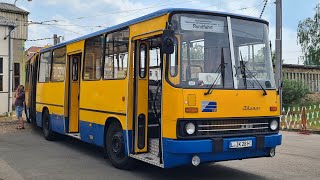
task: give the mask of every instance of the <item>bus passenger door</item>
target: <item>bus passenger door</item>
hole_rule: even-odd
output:
[[[148,127],[148,92],[149,70],[149,42],[139,40],[135,42],[135,52],[134,71],[135,72],[134,79],[134,93],[135,97],[134,106],[135,111],[134,128],[134,134],[135,136],[134,141],[135,153],[143,152],[147,152],[148,143],[147,137],[148,131],[147,133]]]
[[[69,61],[69,76],[68,100],[69,128],[69,133],[75,133],[79,132],[79,99],[80,75],[81,54],[76,54],[74,55],[69,55],[68,59]]]

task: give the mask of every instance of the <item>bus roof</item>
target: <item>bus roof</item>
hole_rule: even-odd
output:
[[[82,36],[78,38],[61,43],[58,44],[41,50],[40,53],[44,52],[64,46],[68,44],[87,39],[88,38],[92,37],[112,31],[126,27],[127,27],[134,24],[148,20],[161,16],[165,14],[174,12],[199,13],[206,13],[223,15],[233,17],[255,21],[256,21],[268,24],[268,22],[267,21],[260,18],[235,14],[231,13],[221,12],[215,11],[201,10],[197,9],[177,8],[166,8],[168,9],[164,9],[142,16],[134,19],[120,24],[109,27],[106,28],[87,35]]]

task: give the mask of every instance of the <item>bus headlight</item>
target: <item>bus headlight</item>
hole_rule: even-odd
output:
[[[189,136],[190,135],[191,135],[195,133],[195,125],[192,123],[190,122],[186,124],[185,126],[185,130]]]
[[[278,128],[278,121],[276,120],[272,120],[270,124],[270,129],[274,131],[275,130]]]

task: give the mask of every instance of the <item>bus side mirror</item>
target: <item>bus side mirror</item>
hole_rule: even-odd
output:
[[[174,31],[169,29],[165,29],[163,32],[162,39],[162,52],[166,54],[173,54],[174,52],[174,40],[175,36],[174,35]]]

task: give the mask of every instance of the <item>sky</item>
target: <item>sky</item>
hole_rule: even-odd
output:
[[[172,7],[200,9],[225,12],[229,12],[237,14],[259,17],[262,11],[264,4],[264,0],[159,0],[155,1],[149,0],[44,0],[33,0],[30,2],[27,0],[18,0],[15,4],[19,7],[30,12],[29,17],[29,21],[33,21],[28,25],[28,41],[26,43],[26,48],[33,46],[42,46],[54,43],[52,39],[44,40],[38,40],[41,39],[51,38],[55,34],[62,36],[65,41],[73,39],[132,19],[164,8],[168,8]],[[284,63],[289,64],[304,64],[300,58],[301,54],[301,48],[297,42],[297,28],[299,21],[303,20],[314,15],[315,11],[314,9],[320,0],[283,0],[283,55]],[[274,49],[275,29],[275,0],[268,0],[262,18],[270,22],[270,38]],[[14,0],[0,0],[0,2],[14,3]]]

